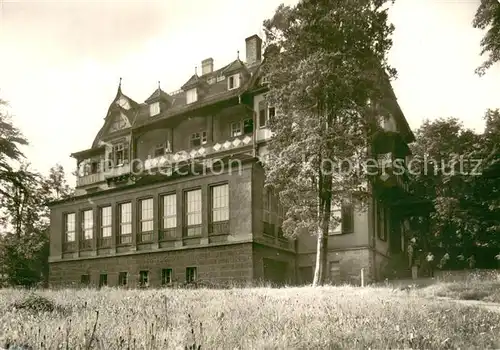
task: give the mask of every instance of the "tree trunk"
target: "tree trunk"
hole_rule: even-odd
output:
[[[313,282],[313,287],[323,284],[324,280],[324,266],[323,261],[325,258],[324,250],[324,246],[323,231],[320,226],[318,226],[317,243],[316,259],[315,272]]]

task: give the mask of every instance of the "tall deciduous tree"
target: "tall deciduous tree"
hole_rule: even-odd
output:
[[[484,61],[482,65],[475,70],[477,74],[482,75],[496,62],[500,61],[500,3],[496,0],[480,0],[480,4],[476,12],[473,22],[474,28],[482,29],[485,33],[480,43],[481,49],[481,55],[486,54],[488,58]]]
[[[294,7],[281,5],[272,18],[264,22],[266,41],[265,61],[263,67],[269,81],[268,103],[276,107],[276,115],[270,119],[270,127],[275,135],[269,146],[269,160],[265,163],[266,175],[266,185],[274,188],[279,194],[279,199],[286,210],[283,228],[286,235],[291,236],[307,233],[317,233],[317,255],[313,285],[324,284],[327,270],[328,232],[334,220],[331,210],[332,204],[339,206],[346,200],[364,200],[368,193],[362,188],[368,178],[358,165],[364,163],[375,121],[370,117],[374,107],[369,101],[379,101],[386,93],[389,79],[395,75],[395,71],[387,65],[386,55],[392,44],[390,37],[394,27],[388,23],[386,0],[356,0],[322,1],[302,0]]]

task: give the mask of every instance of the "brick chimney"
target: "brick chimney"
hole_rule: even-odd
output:
[[[214,65],[213,67],[213,58],[208,58],[202,61],[202,75],[208,74],[213,72]]]
[[[250,66],[261,62],[262,56],[261,49],[262,51],[262,39],[257,35],[255,34],[245,39],[246,45],[246,64]]]

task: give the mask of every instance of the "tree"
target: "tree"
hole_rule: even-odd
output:
[[[0,99],[0,194],[3,196],[9,196],[9,193],[5,192],[4,186],[10,184],[15,184],[18,186],[22,186],[23,177],[25,174],[21,171],[16,171],[14,167],[15,163],[24,158],[24,156],[19,147],[20,146],[29,144],[22,134],[12,123],[11,117],[8,112],[7,108],[8,106],[6,101]]]
[[[481,0],[473,21],[474,28],[482,29],[485,33],[480,43],[481,49],[481,55],[487,54],[488,58],[484,61],[482,65],[476,69],[476,73],[481,76],[496,62],[500,61],[500,5],[497,0]]]
[[[368,157],[369,142],[376,121],[374,117],[375,102],[381,100],[387,91],[389,79],[395,76],[395,70],[388,66],[386,56],[392,44],[390,37],[394,27],[387,22],[386,0],[342,1],[323,1],[302,0],[294,7],[280,5],[271,19],[264,21],[266,48],[263,70],[269,81],[269,91],[266,98],[269,104],[276,107],[276,115],[270,118],[269,125],[275,135],[269,145],[269,159],[264,166],[266,173],[266,186],[275,189],[285,210],[285,219],[282,226],[286,236],[293,237],[306,233],[317,233],[317,252],[314,285],[323,284],[326,276],[329,226],[336,221],[331,212],[331,205],[341,206],[347,199],[362,204],[368,195],[366,189],[367,175],[360,167]]]
[[[467,267],[467,259],[471,260],[480,251],[484,258],[488,249],[492,253],[489,259],[494,263],[492,257],[500,247],[500,185],[499,178],[482,176],[482,171],[490,165],[494,156],[498,153],[497,149],[500,127],[499,111],[488,111],[485,116],[486,122],[486,129],[484,133],[478,134],[464,127],[456,118],[440,119],[433,121],[427,121],[416,131],[416,141],[412,146],[413,154],[419,165],[411,168],[413,176],[411,187],[414,192],[425,197],[432,202],[434,210],[422,225],[422,217],[415,233],[416,244],[414,248],[422,251],[423,256],[430,254],[442,260],[441,265],[446,264],[453,267]]]
[[[3,271],[8,277],[8,283],[15,285],[23,285],[30,286],[46,280],[48,275],[49,231],[50,221],[47,203],[51,201],[66,198],[72,193],[64,177],[64,169],[59,165],[51,168],[47,177],[35,172],[31,172],[28,165],[22,163],[21,168],[28,176],[24,179],[22,188],[13,183],[5,188],[9,196],[2,198],[0,202],[6,213],[2,218],[9,228],[0,239],[0,265]]]

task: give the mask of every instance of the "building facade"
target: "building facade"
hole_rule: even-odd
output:
[[[266,154],[266,143],[273,136],[266,123],[275,110],[264,101],[267,88],[260,69],[263,62],[261,38],[255,35],[246,39],[246,62],[238,59],[215,71],[212,58],[202,60],[201,75],[195,74],[178,91],[168,94],[159,88],[143,103],[138,103],[123,93],[120,86],[91,148],[72,154],[79,164],[75,197],[51,203],[50,268],[50,285],[160,286],[196,282],[237,282],[266,281],[281,284],[307,283],[312,281],[316,242],[313,236],[291,240],[284,237],[280,225],[283,219],[283,213],[274,193],[264,188],[264,171],[258,159]],[[398,175],[385,178],[372,186],[374,195],[366,211],[355,211],[350,207],[339,208],[340,226],[332,228],[329,243],[330,278],[332,282],[357,282],[362,268],[367,281],[380,278],[383,266],[393,253],[403,250],[404,215],[390,206],[405,196],[404,177]],[[389,100],[392,112],[385,116],[379,139],[373,142],[378,153],[405,157],[409,154],[407,144],[414,138],[390,88]]]

